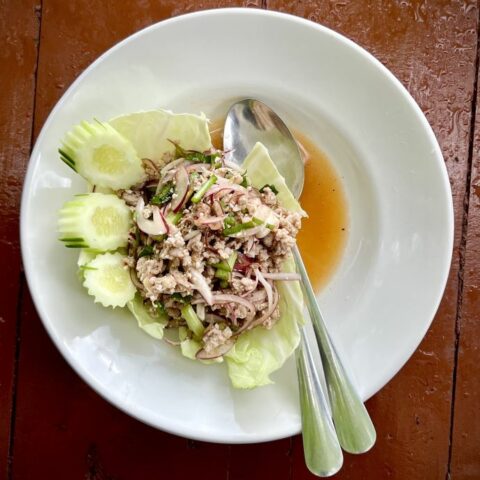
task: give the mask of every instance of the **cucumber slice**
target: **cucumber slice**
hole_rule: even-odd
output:
[[[87,264],[88,268],[84,269],[84,280],[83,284],[89,294],[95,298],[95,303],[100,303],[106,307],[123,307],[134,298],[136,291],[135,287],[131,280],[129,272],[124,263],[125,256],[119,253],[105,253],[96,256],[95,259]]]
[[[60,234],[60,239],[68,248],[87,248],[102,252],[119,248],[127,245],[129,229],[132,225],[132,214],[125,202],[112,194],[90,193],[76,196],[74,200],[65,203],[59,213],[58,229]]]
[[[59,151],[61,159],[89,182],[100,187],[111,188],[115,190],[119,189],[128,188],[144,180],[145,174],[140,158],[132,144],[109,124],[97,121],[93,123],[83,121],[66,134]]]
[[[77,262],[78,269],[77,273],[80,280],[83,282],[84,278],[84,274],[83,276],[84,271],[89,269],[90,268],[86,265],[94,259],[97,254],[97,252],[92,251],[85,249],[81,249],[79,255]]]
[[[88,183],[87,186],[87,192],[90,193],[97,193],[112,194],[116,193],[111,188],[107,187],[102,187]]]

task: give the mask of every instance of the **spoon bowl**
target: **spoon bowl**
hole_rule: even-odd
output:
[[[261,142],[267,148],[279,171],[284,178],[295,198],[299,198],[303,189],[304,181],[304,164],[296,140],[282,119],[269,107],[261,101],[254,99],[246,99],[233,104],[229,111],[224,125],[224,146],[228,146],[227,160],[241,164],[257,142]]]

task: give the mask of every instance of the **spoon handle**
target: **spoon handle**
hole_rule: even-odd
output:
[[[333,475],[339,471],[343,463],[343,456],[329,411],[327,398],[315,368],[311,350],[305,335],[304,327],[300,329],[301,339],[296,354],[296,360],[299,383],[304,453],[306,465],[312,473],[320,477],[327,477]]]
[[[328,387],[333,419],[340,444],[344,450],[350,453],[363,453],[367,451],[374,445],[376,438],[375,429],[367,411],[356,390],[347,375],[339,357],[331,341],[321,313],[311,284],[298,248],[294,246],[293,253],[297,268],[302,278],[302,286],[308,310],[311,318],[320,352]]]

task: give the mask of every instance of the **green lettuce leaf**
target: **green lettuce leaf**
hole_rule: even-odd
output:
[[[157,339],[163,339],[164,329],[167,322],[166,317],[159,316],[158,318],[151,316],[144,304],[141,296],[137,293],[134,298],[134,299],[127,303],[128,308],[137,321],[139,327],[149,335]]]
[[[208,121],[205,115],[183,114],[174,114],[164,110],[154,110],[145,112],[140,112],[118,116],[109,121],[110,125],[131,142],[140,158],[148,158],[161,165],[165,163],[164,154],[169,153],[174,153],[175,147],[169,140],[179,143],[184,149],[200,151],[202,152],[212,147],[208,125]]]
[[[298,282],[277,282],[280,299],[280,317],[273,327],[269,330],[259,327],[241,334],[234,346],[225,356],[231,381],[235,388],[253,388],[271,383],[270,374],[279,369],[295,350],[300,340],[299,324],[303,324],[303,295]],[[292,211],[303,212],[300,205],[288,189],[283,178],[278,171],[270,157],[266,148],[262,144],[257,143],[245,160],[243,166],[247,171],[247,175],[255,188],[260,188],[266,184],[274,184],[278,192],[279,204]],[[290,256],[281,269],[286,272],[295,272],[294,258]]]
[[[246,174],[253,186],[259,189],[266,185],[274,185],[278,192],[277,197],[280,204],[285,208],[291,211],[298,212],[306,214],[287,186],[283,177],[280,173],[271,159],[267,149],[262,143],[257,142],[254,147],[245,159],[242,166],[246,170]]]

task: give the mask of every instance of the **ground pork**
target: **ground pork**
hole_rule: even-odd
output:
[[[213,353],[220,346],[224,344],[232,337],[233,333],[231,329],[228,326],[223,329],[220,328],[218,324],[213,324],[205,333],[202,339],[204,347],[204,350],[208,353]]]
[[[159,237],[150,237],[134,226],[129,237],[129,256],[125,263],[127,268],[133,268],[145,291],[140,292],[155,305],[162,305],[169,318],[167,327],[172,328],[186,324],[180,312],[185,304],[202,305],[206,315],[214,318],[204,322],[205,332],[201,340],[205,351],[208,355],[235,336],[236,330],[255,328],[260,324],[270,329],[279,318],[280,312],[278,305],[270,316],[271,307],[265,286],[256,280],[256,272],[278,272],[290,252],[301,225],[302,214],[289,211],[280,206],[276,194],[267,186],[260,192],[252,187],[241,187],[244,179],[241,173],[225,167],[216,168],[208,164],[194,165],[189,174],[191,191],[198,191],[213,174],[218,178],[212,190],[214,194],[207,194],[197,203],[189,202],[181,212],[182,216],[175,226],[169,221],[167,234]],[[145,199],[144,218],[152,218],[152,209],[149,200],[153,194],[146,187],[119,192],[119,196],[134,210],[140,197]],[[206,304],[204,294],[205,285],[215,294],[231,295],[248,302],[249,307],[238,301],[219,302],[212,305]],[[238,233],[224,233],[225,229],[258,221],[265,223],[238,229]],[[225,265],[228,260],[233,261],[234,273],[219,269],[218,263]],[[278,296],[275,281],[267,280],[274,297]],[[205,282],[201,285],[192,271],[200,272]],[[175,187],[175,175],[173,170],[166,174]],[[162,215],[168,217],[167,205],[159,205]],[[228,191],[230,182],[235,183],[235,189]]]

